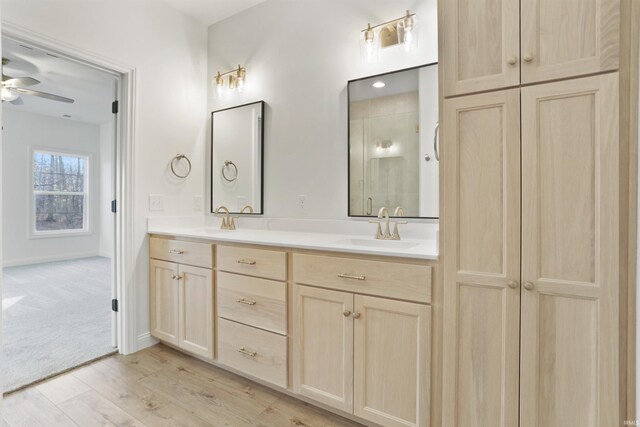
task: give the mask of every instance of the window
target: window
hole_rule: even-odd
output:
[[[87,202],[88,196],[88,168],[89,158],[85,155],[40,151],[33,151],[32,160],[33,206],[32,210],[33,218],[33,235],[47,235],[63,233],[88,232]]]

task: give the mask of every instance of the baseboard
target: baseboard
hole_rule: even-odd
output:
[[[39,257],[24,258],[12,260],[4,260],[2,264],[3,267],[10,267],[43,263],[49,262],[62,261],[84,258],[100,256],[98,251],[93,251],[91,252],[74,253],[58,254],[49,256]]]
[[[151,336],[149,332],[148,332],[138,335],[137,340],[136,351],[139,351],[157,344],[159,341],[155,338]]]

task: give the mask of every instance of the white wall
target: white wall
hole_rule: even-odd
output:
[[[4,236],[3,240],[4,266],[18,265],[98,255],[100,235],[100,216],[98,211],[100,199],[99,172],[100,159],[99,138],[99,126],[11,109],[4,109],[4,120],[3,173],[5,178],[2,190],[4,201],[3,222]],[[31,217],[29,199],[31,195],[30,181],[31,165],[31,152],[33,148],[68,151],[82,153],[90,155],[89,174],[89,234],[71,237],[30,238]]]
[[[212,85],[208,86],[210,111],[259,100],[265,100],[265,215],[271,217],[305,217],[329,219],[345,218],[347,214],[347,80],[437,61],[437,21],[436,0],[401,0],[393,1],[371,0],[270,0],[209,27],[208,74],[210,78],[218,71],[225,72],[241,65],[247,67],[247,84],[243,94],[233,94],[220,99],[213,97]],[[419,20],[419,50],[406,54],[399,46],[381,51],[379,63],[371,65],[360,60],[359,33],[368,23],[377,24],[402,16],[407,8],[416,13]],[[297,206],[297,195],[307,195],[307,211],[302,213]]]
[[[100,256],[108,257],[112,257],[113,253],[114,229],[114,215],[111,211],[111,202],[114,198],[113,176],[114,160],[114,145],[115,139],[113,123],[110,122],[99,126],[99,146],[100,152],[99,175],[99,184],[100,188],[99,195],[99,220],[100,224],[99,233],[99,246],[98,251]]]
[[[135,206],[134,243],[137,253],[135,277],[138,332],[143,339],[148,329],[148,247],[146,235],[146,219],[149,214],[148,194],[164,194],[165,211],[153,215],[177,215],[193,213],[192,196],[204,194],[204,137],[205,133],[207,77],[206,68],[206,27],[159,0],[2,0],[2,19],[73,46],[136,68],[135,145],[134,188]],[[169,161],[178,151],[187,154],[195,164],[188,180],[171,180],[168,171]]]

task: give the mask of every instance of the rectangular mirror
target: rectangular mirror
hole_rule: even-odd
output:
[[[250,206],[252,210],[246,209],[242,213],[263,214],[263,158],[264,102],[260,101],[253,103],[212,112],[211,137],[211,181],[211,201],[210,212],[214,212],[219,206],[225,206],[232,213],[240,213],[246,206]]]
[[[348,215],[356,217],[376,216],[383,205],[388,208],[390,215],[396,213],[408,217],[437,219],[439,215],[437,134],[438,116],[438,64],[434,64],[348,81],[349,115],[349,165],[348,184],[349,198]]]

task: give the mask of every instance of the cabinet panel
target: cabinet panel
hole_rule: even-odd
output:
[[[430,307],[426,305],[355,295],[354,316],[359,316],[354,321],[354,414],[374,422],[387,426],[427,426],[429,422],[430,334]]]
[[[521,427],[552,427],[573,424],[592,426],[618,425],[618,381],[619,181],[618,95],[617,72],[603,75],[522,88],[523,131],[522,136],[522,174],[523,208],[522,279],[526,284],[522,297]]]
[[[430,302],[431,298],[432,267],[426,265],[406,264],[395,262],[386,262],[340,257],[296,253],[293,257],[293,279],[296,283],[327,287],[342,290],[380,296],[423,302]]]
[[[287,271],[286,258],[286,254],[284,251],[260,249],[255,248],[217,245],[217,270],[256,276],[276,280],[286,280]]]
[[[211,358],[213,357],[213,283],[211,270],[197,267],[179,265],[179,303],[180,325],[179,346],[192,353]]]
[[[155,237],[150,237],[149,242],[150,258],[164,260],[178,263],[198,266],[206,268],[212,268],[213,262],[213,246],[210,244],[184,241]]]
[[[218,272],[217,279],[217,292],[218,316],[278,333],[287,334],[286,283],[270,280],[222,272]]]
[[[448,99],[444,102],[444,130],[448,142],[441,147],[445,179],[444,203],[445,209],[444,250],[447,255],[444,260],[443,426],[511,427],[518,424],[518,383],[520,291],[518,281],[520,276],[520,131],[519,126],[520,108],[519,89]]]
[[[440,3],[444,16],[442,47],[445,82],[444,95],[448,96],[513,86],[519,84],[520,75],[519,54],[519,0],[451,0]]]
[[[353,411],[353,322],[351,314],[353,310],[353,295],[349,293],[295,285],[294,290],[294,391],[330,406],[349,412]]]
[[[177,264],[151,259],[150,264],[150,325],[151,335],[166,342],[177,345],[178,343],[178,291],[178,285],[174,277],[178,275],[178,268]]]
[[[234,322],[219,318],[218,323],[219,330],[218,335],[218,358],[219,362],[243,372],[282,387],[287,387],[287,337],[279,335]]]
[[[522,0],[521,22],[522,82],[527,83],[577,76],[617,69],[619,60],[620,0],[585,0],[577,1],[561,0]]]

